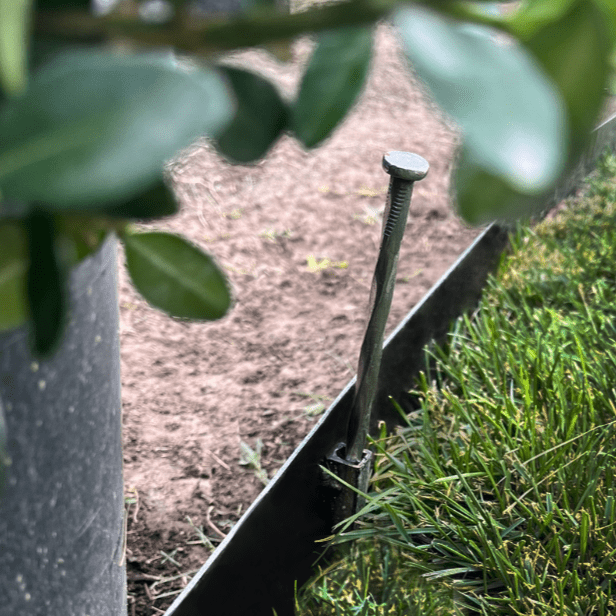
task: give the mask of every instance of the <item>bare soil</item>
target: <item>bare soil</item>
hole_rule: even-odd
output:
[[[161,614],[259,493],[266,479],[254,465],[242,464],[242,448],[260,449],[260,466],[270,479],[312,426],[316,418],[354,374],[365,323],[371,281],[380,240],[380,226],[388,180],[380,161],[389,149],[416,152],[431,162],[428,177],[416,185],[401,256],[388,331],[409,311],[478,234],[457,220],[449,197],[449,177],[458,138],[409,76],[392,33],[383,25],[377,29],[373,69],[363,96],[345,122],[323,146],[309,153],[285,135],[265,160],[253,166],[232,166],[221,159],[206,142],[197,143],[169,166],[182,208],[181,214],[155,226],[183,234],[215,256],[229,278],[236,301],[231,313],[218,322],[197,325],[170,318],[150,308],[132,289],[122,269],[120,286],[125,478],[128,519],[127,560],[129,588],[129,614],[147,616]],[[294,44],[291,61],[283,65],[265,52],[253,50],[228,58],[276,80],[284,94],[292,96],[312,47],[308,38]]]

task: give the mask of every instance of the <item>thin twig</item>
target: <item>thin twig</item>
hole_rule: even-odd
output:
[[[160,599],[165,598],[170,596],[174,596],[182,592],[183,588],[179,588],[181,589],[176,589],[169,591],[166,592],[156,596],[156,599]]]
[[[206,514],[206,522],[209,527],[220,536],[224,539],[227,535],[220,530],[212,521],[210,517],[210,514],[214,507],[212,506],[211,506],[207,509]]]
[[[189,575],[191,576],[198,572],[198,568],[194,570],[186,571],[172,576],[159,578],[152,586],[152,590],[155,590],[155,587],[160,584],[167,584],[171,582],[175,581],[179,579],[182,579]]]
[[[135,523],[137,523],[137,515],[139,511],[140,505],[139,495],[138,490],[134,487],[131,489],[135,496],[135,509],[132,516],[134,524]]]
[[[142,581],[159,581],[162,579],[161,576],[156,576],[149,574],[143,573],[138,574],[131,574],[129,581],[133,582]]]
[[[224,468],[229,471],[231,471],[231,468],[220,458],[213,452],[209,450],[209,453],[214,459],[217,462]]]

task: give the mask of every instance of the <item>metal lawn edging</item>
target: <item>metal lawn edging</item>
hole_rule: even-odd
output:
[[[314,563],[323,547],[317,541],[331,535],[333,523],[331,504],[334,494],[323,478],[321,466],[346,434],[356,378],[352,378],[321,418],[166,612],[165,616],[273,616],[292,616],[294,612],[294,587],[309,578]],[[376,406],[379,414],[372,421],[384,420],[391,423],[395,415],[389,397],[405,404],[414,378],[423,365],[425,345],[445,335],[452,321],[476,306],[488,276],[495,269],[508,242],[508,231],[493,223],[481,233],[395,329],[384,344]],[[546,208],[557,203],[574,192],[593,167],[598,156],[608,147],[613,150],[616,143],[616,113],[597,128],[592,144],[573,171],[568,173],[545,203]]]

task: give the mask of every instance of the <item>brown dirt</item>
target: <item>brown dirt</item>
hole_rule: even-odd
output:
[[[375,57],[369,82],[357,107],[326,144],[314,152],[305,152],[291,138],[283,137],[264,162],[248,167],[232,166],[221,160],[206,143],[197,144],[170,165],[174,183],[183,208],[179,215],[157,226],[181,233],[214,255],[230,277],[236,304],[229,315],[217,323],[197,324],[171,319],[150,308],[135,294],[121,270],[121,328],[123,387],[125,479],[128,517],[127,559],[129,587],[129,615],[159,615],[211,552],[194,530],[199,527],[215,547],[264,487],[253,468],[240,464],[242,442],[254,449],[262,442],[261,465],[271,478],[315,422],[316,414],[332,400],[354,373],[364,328],[370,285],[380,239],[380,223],[388,179],[380,164],[387,150],[408,150],[424,156],[432,165],[428,177],[416,186],[401,257],[388,332],[425,293],[478,233],[457,221],[449,200],[449,177],[457,139],[408,76],[390,30],[378,28]],[[292,95],[312,46],[306,38],[293,45],[293,61],[282,65],[264,52],[249,50],[231,59],[276,80],[285,94]],[[310,254],[322,265],[330,265],[310,272],[306,262]]]

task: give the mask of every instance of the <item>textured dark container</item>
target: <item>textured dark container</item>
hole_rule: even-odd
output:
[[[126,613],[126,586],[123,559],[123,496],[116,241],[110,238],[96,254],[79,265],[71,274],[71,304],[70,321],[60,348],[50,360],[36,362],[28,351],[26,328],[0,334],[0,404],[6,420],[8,436],[8,453],[12,461],[7,470],[5,488],[0,497],[0,616],[120,616]]]

